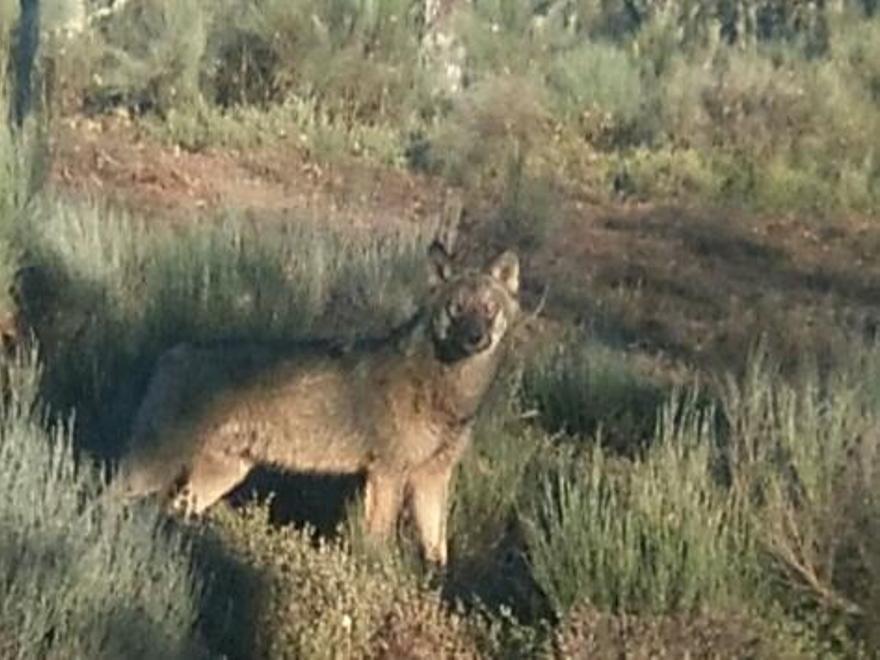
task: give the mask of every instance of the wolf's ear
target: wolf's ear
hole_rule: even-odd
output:
[[[453,269],[452,260],[446,249],[439,240],[434,240],[431,244],[428,250],[428,254],[430,266],[430,282],[433,287],[450,279],[452,275]]]
[[[491,262],[488,269],[491,276],[505,286],[511,294],[516,295],[519,289],[519,260],[516,254],[511,251],[505,251]]]

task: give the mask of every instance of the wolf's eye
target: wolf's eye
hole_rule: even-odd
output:
[[[488,318],[494,318],[498,311],[498,305],[495,301],[491,300],[487,300],[483,306],[483,310],[485,314]]]

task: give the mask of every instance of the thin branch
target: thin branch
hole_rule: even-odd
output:
[[[546,304],[547,298],[550,288],[549,284],[545,285],[542,293],[537,305],[532,311],[527,313],[526,318],[528,320],[535,320],[543,311]]]

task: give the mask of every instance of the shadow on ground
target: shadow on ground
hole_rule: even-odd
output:
[[[322,537],[331,537],[337,532],[339,524],[344,520],[350,503],[359,496],[363,485],[363,477],[359,475],[322,475],[286,473],[268,468],[259,468],[252,471],[246,480],[227,496],[227,500],[236,507],[248,502],[269,500],[269,514],[271,522],[278,525],[311,526]]]
[[[762,336],[784,362],[793,362],[806,351],[829,356],[855,336],[873,338],[880,318],[880,230],[851,220],[818,220],[749,216],[733,211],[699,211],[675,208],[570,211],[557,234],[533,259],[531,276],[537,280],[536,287],[550,284],[546,315],[588,326],[608,341],[677,359],[709,373],[740,369],[750,348]]]

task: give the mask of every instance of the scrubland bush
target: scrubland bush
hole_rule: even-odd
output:
[[[764,619],[788,646],[809,656],[815,653],[861,654],[873,641],[877,584],[875,555],[880,514],[875,496],[878,460],[878,366],[876,347],[860,348],[830,371],[806,364],[795,381],[784,378],[762,348],[756,350],[743,377],[727,379],[717,412],[691,395],[675,395],[661,408],[657,428],[646,447],[629,458],[619,458],[600,445],[547,452],[527,472],[537,481],[518,487],[524,495],[519,503],[529,561],[534,577],[558,615],[582,632],[574,636],[615,639],[632,624],[651,638],[672,624],[647,615],[668,615],[679,622],[700,620],[698,612],[741,612]],[[560,408],[557,415],[577,420],[580,410]],[[633,620],[608,618],[607,612],[641,615]]]
[[[780,208],[871,210],[878,201],[878,168],[874,144],[860,137],[877,131],[878,76],[872,51],[879,23],[870,3],[775,2],[550,2],[539,6],[492,2],[460,3],[447,27],[464,48],[462,92],[435,95],[421,48],[425,26],[422,4],[395,0],[377,2],[166,2],[128,3],[74,38],[52,41],[47,48],[59,85],[99,107],[120,103],[141,111],[153,109],[169,120],[155,129],[193,149],[213,143],[258,141],[263,132],[297,134],[309,149],[325,158],[345,150],[400,166],[406,162],[440,171],[455,181],[480,185],[520,160],[529,176],[587,182],[604,193],[652,197],[672,196]],[[693,159],[699,160],[702,177],[689,170]]]
[[[587,604],[583,604],[574,609],[556,631],[550,647],[550,655],[559,658],[590,657],[601,658],[623,657],[634,660],[646,660],[659,657],[705,659],[744,657],[767,660],[805,658],[814,657],[802,651],[763,622],[740,614],[654,615],[615,616]]]
[[[850,364],[823,377],[810,368],[796,385],[784,384],[767,354],[757,351],[742,382],[727,381],[724,409],[730,429],[730,465],[732,490],[753,521],[755,537],[770,563],[769,568],[780,579],[790,605],[801,603],[862,630],[862,636],[876,625],[872,604],[878,581],[871,553],[875,550],[877,525],[880,518],[876,497],[880,435],[876,434],[878,365],[876,347],[854,357]]]
[[[659,388],[642,377],[628,364],[623,353],[614,351],[588,336],[577,335],[534,356],[523,373],[522,390],[525,406],[536,411],[542,427],[551,433],[562,433],[591,437],[598,432],[609,446],[623,452],[632,452],[653,436],[657,411],[662,399]]]
[[[133,657],[150,659],[160,655],[175,658],[199,657],[195,628],[201,588],[191,569],[188,545],[176,531],[167,527],[155,510],[128,511],[121,503],[98,497],[104,481],[88,461],[75,460],[68,425],[47,418],[37,396],[40,371],[33,353],[3,367],[9,371],[9,390],[0,413],[0,477],[5,493],[0,509],[4,537],[0,554],[0,573],[3,587],[0,591],[0,643],[5,658]]]
[[[263,507],[252,506],[239,515],[225,510],[214,515],[218,541],[242,563],[256,568],[256,574],[249,583],[234,583],[236,591],[222,592],[230,583],[217,583],[221,593],[214,596],[222,603],[224,596],[234,603],[257,601],[253,611],[230,612],[237,634],[227,641],[234,646],[222,651],[240,657],[295,658],[377,657],[388,658],[480,657],[478,623],[448,608],[440,599],[439,593],[406,573],[391,559],[369,562],[353,555],[343,542],[314,541],[308,531],[272,530]],[[242,616],[251,620],[244,626]]]
[[[172,107],[192,105],[198,99],[200,70],[206,42],[206,28],[203,8],[197,0],[169,3],[162,0],[150,0],[146,2],[128,3],[102,23],[101,27],[83,37],[98,40],[99,46],[92,51],[94,59],[86,64],[91,75],[86,91],[92,103],[99,107],[120,103],[143,110],[166,112]]]
[[[585,599],[610,611],[662,613],[696,611],[705,606],[722,607],[734,597],[735,586],[745,573],[740,569],[749,556],[748,540],[723,490],[713,482],[713,411],[700,411],[692,399],[669,402],[660,419],[654,445],[642,456],[618,465],[598,446],[581,457],[563,455],[538,482],[536,496],[525,511],[529,557],[539,583],[544,588],[560,616]]]
[[[609,44],[588,42],[560,53],[549,66],[547,82],[556,110],[555,116],[564,121],[574,123],[585,140],[599,148],[616,149],[642,138],[647,127],[642,127],[642,136],[637,131],[639,122],[644,116],[647,97],[636,61],[623,49]]]
[[[301,3],[268,2],[245,5],[227,3],[212,8],[213,28],[211,42],[211,83],[217,98],[223,105],[288,99],[292,95],[313,96],[321,101],[344,121],[373,120],[389,113],[392,117],[405,106],[402,102],[413,89],[412,69],[405,64],[415,57],[418,38],[414,12],[410,3],[395,0],[380,2],[342,2],[326,3],[307,0]]]
[[[465,183],[469,177],[499,178],[511,163],[518,167],[539,146],[547,118],[546,103],[539,81],[531,78],[504,75],[488,77],[476,84],[457,100],[453,111],[453,119],[447,124],[440,124],[432,141],[432,152],[435,168],[443,171],[455,183]]]
[[[204,653],[196,631],[201,585],[191,566],[188,542],[153,509],[127,510],[122,503],[100,496],[105,484],[102,472],[88,458],[75,455],[71,421],[67,423],[50,413],[41,396],[42,370],[35,351],[4,349],[0,359],[1,384],[0,403],[0,480],[5,493],[0,508],[0,524],[4,531],[0,552],[0,654],[7,658],[152,657],[197,658]],[[6,81],[0,81],[0,250],[0,285],[6,297],[23,255],[28,223],[44,172],[39,117],[27,116],[20,128],[8,125]],[[0,53],[0,70],[4,70],[5,50]]]

